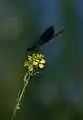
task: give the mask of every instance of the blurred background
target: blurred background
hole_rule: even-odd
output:
[[[65,32],[61,35],[59,35],[55,40],[55,38],[51,41],[40,48],[41,52],[45,53],[46,64],[45,68],[40,72],[40,74],[30,81],[27,89],[25,95],[24,100],[20,109],[16,116],[16,120],[83,120],[83,1],[81,0],[24,0],[0,0],[0,120],[10,120],[16,101],[19,90],[23,87],[23,78],[24,72],[23,63],[27,55],[26,49],[34,44],[39,38],[42,33],[49,27],[53,25],[56,33],[64,27],[65,27]]]

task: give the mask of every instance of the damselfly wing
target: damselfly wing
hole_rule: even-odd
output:
[[[32,47],[27,49],[28,53],[30,51],[35,51],[37,49],[38,50],[40,46],[44,45],[45,44],[51,40],[53,38],[57,36],[63,32],[64,30],[64,28],[58,32],[59,33],[54,34],[54,27],[52,26],[48,28],[40,37],[40,39],[36,42],[38,43],[35,43]]]

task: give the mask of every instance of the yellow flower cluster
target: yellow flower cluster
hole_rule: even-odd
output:
[[[32,72],[37,70],[39,68],[43,68],[45,63],[44,55],[41,53],[33,53],[28,55],[28,59],[24,62],[24,68],[25,66],[28,70],[28,72]]]

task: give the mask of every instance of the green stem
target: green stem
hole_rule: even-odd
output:
[[[18,109],[19,110],[20,109],[21,102],[23,98],[23,95],[24,95],[26,88],[30,79],[30,75],[28,76],[28,73],[25,74],[23,81],[24,81],[24,85],[22,90],[19,96],[18,96],[17,103],[14,109],[13,114],[11,120],[14,120]],[[27,78],[28,77],[28,78]]]

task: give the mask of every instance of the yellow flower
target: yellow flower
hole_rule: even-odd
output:
[[[24,63],[24,67],[27,67],[28,66],[28,62],[27,59]]]
[[[45,60],[43,59],[39,61],[39,68],[43,68],[45,63]]]
[[[28,68],[29,71],[33,71],[33,65],[30,65]]]
[[[32,56],[28,55],[28,60],[31,60],[32,58]]]
[[[44,55],[42,54],[37,53],[37,58],[40,59],[44,57]]]
[[[38,65],[38,62],[37,61],[33,61],[33,65]]]
[[[44,64],[45,62],[45,60],[43,59],[39,62]]]
[[[28,61],[27,59],[24,63],[24,67],[26,67],[30,75],[33,75],[31,74],[38,72],[36,70],[39,68],[43,68],[45,63],[44,55],[41,53],[33,53],[28,55]]]
[[[39,68],[43,68],[45,66],[43,64],[39,64]]]

